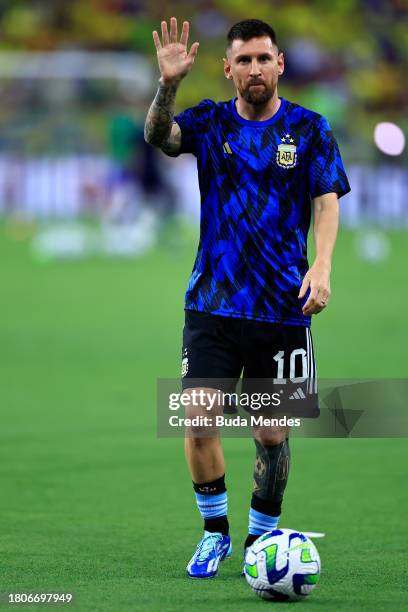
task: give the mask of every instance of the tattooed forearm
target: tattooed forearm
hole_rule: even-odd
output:
[[[147,142],[168,152],[177,152],[180,146],[181,138],[180,129],[173,121],[175,106],[175,101],[178,84],[166,85],[161,84],[147,115],[144,128],[144,135]]]

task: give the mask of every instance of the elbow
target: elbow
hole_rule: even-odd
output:
[[[153,144],[151,140],[151,136],[145,124],[144,131],[144,139],[147,144]]]
[[[145,122],[144,129],[144,139],[146,143],[152,145],[157,146],[157,137],[155,140],[154,135],[154,130],[152,129],[152,125],[150,124],[148,120]]]
[[[145,131],[144,134],[144,139],[146,143],[157,148],[161,148],[161,142],[158,142],[157,139],[154,138],[153,135],[148,132]]]

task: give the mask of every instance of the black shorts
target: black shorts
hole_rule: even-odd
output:
[[[186,310],[183,338],[181,373],[183,390],[194,387],[208,387],[230,392],[242,374],[242,390],[258,389],[260,379],[285,379],[291,383],[292,392],[303,398],[303,391],[297,391],[300,381],[305,384],[302,388],[314,396],[313,405],[317,406],[316,372],[312,338],[309,327],[279,324],[220,316],[196,311]]]

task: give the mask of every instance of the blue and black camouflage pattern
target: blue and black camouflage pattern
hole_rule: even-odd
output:
[[[311,216],[311,201],[314,197],[334,191],[340,197],[350,189],[337,144],[328,122],[320,115],[282,98],[279,110],[271,119],[264,121],[248,121],[238,115],[234,100],[216,103],[211,100],[206,100],[174,117],[181,129],[182,139],[180,153],[191,153],[196,156],[201,197],[201,219],[198,252],[185,297],[185,308],[219,315],[288,324],[310,326],[310,318],[301,312],[307,296],[300,301],[297,296],[304,276],[308,269],[307,238]]]

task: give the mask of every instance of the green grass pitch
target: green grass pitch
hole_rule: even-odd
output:
[[[30,256],[28,242],[12,242],[0,225],[1,282],[0,286],[1,436],[0,591],[75,592],[77,610],[108,611],[260,610],[272,605],[255,597],[239,574],[242,560],[242,544],[246,531],[254,452],[251,440],[229,439],[225,441],[230,510],[234,555],[222,565],[216,579],[200,582],[187,579],[184,568],[201,534],[201,521],[196,510],[184,458],[182,440],[156,439],[155,391],[156,377],[178,377],[184,289],[193,260],[193,247],[184,248],[176,256],[163,247],[135,261],[92,259],[84,261],[39,263]],[[293,462],[280,525],[297,529],[326,532],[326,538],[316,541],[322,558],[322,579],[309,599],[296,605],[310,611],[355,610],[406,610],[407,543],[406,519],[407,489],[406,482],[407,445],[405,439],[297,439],[292,440]],[[335,257],[332,305],[315,320],[313,328],[320,376],[334,377],[403,377],[407,375],[406,346],[406,233],[391,234],[391,254],[387,261],[375,265],[362,262],[355,256],[353,233],[341,232]]]

